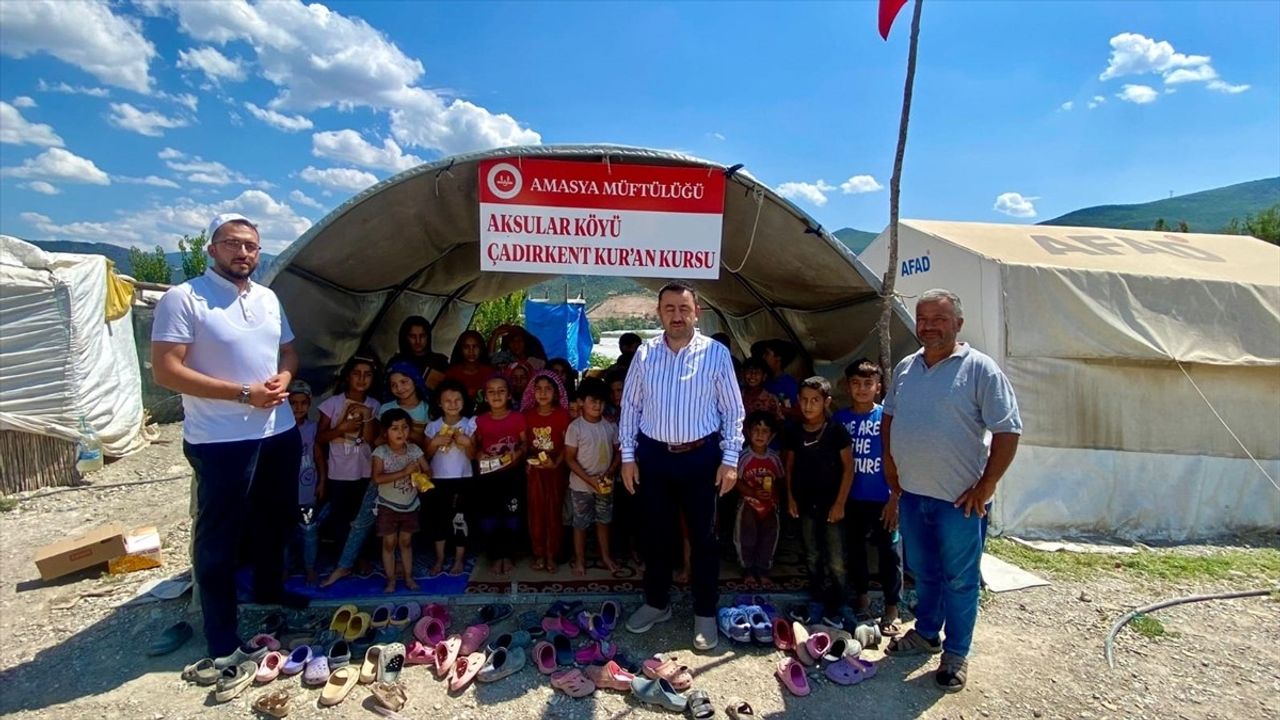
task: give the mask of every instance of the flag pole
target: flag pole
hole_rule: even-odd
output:
[[[881,315],[877,327],[880,339],[880,362],[886,385],[892,380],[893,364],[891,354],[890,324],[894,306],[898,259],[898,232],[900,185],[909,121],[913,90],[922,4],[923,0],[915,0],[913,10],[907,67],[899,129],[893,172],[890,181],[889,255],[882,285]]]

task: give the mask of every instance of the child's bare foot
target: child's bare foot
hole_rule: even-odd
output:
[[[685,568],[677,572],[673,577],[674,582],[683,584],[688,582],[690,575],[689,569]]]
[[[572,571],[574,575],[580,577],[585,576],[585,569],[584,565],[574,562],[572,565]]]
[[[464,562],[461,560],[456,560],[450,569],[449,574],[452,575],[459,575],[463,574],[464,570]]]
[[[547,566],[546,563],[542,557],[538,557],[534,559],[532,565],[532,569],[536,571],[540,571],[545,570]]]
[[[430,571],[430,576],[435,576],[441,574],[443,570],[443,560],[438,560],[432,567]]]
[[[320,583],[320,587],[324,588],[332,585],[343,578],[349,576],[351,573],[351,569],[347,568],[337,567]]]
[[[548,574],[554,574],[558,573],[558,565],[552,560],[548,560],[546,564],[546,570]]]
[[[319,582],[319,574],[314,570],[307,570],[306,575],[306,583],[308,587],[316,587]]]
[[[415,591],[420,589],[420,585],[410,577],[405,577],[405,584],[408,589]]]
[[[387,581],[383,591],[385,593],[394,593],[396,590],[396,581],[394,578]]]
[[[601,557],[601,561],[605,568],[610,572],[616,572],[619,568],[618,564],[610,557]]]

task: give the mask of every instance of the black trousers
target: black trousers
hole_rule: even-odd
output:
[[[197,477],[197,507],[193,533],[193,573],[200,590],[204,629],[209,657],[225,656],[239,646],[236,585],[237,552],[245,533],[252,551],[254,593],[263,599],[279,595],[283,589],[284,551],[295,524],[301,445],[300,435],[296,427],[265,439],[203,444],[183,443],[184,452]]]
[[[644,583],[646,604],[659,609],[668,607],[676,544],[680,542],[678,514],[683,511],[686,520],[691,548],[691,585],[695,615],[715,617],[718,599],[719,557],[715,528],[717,492],[715,477],[722,458],[718,435],[711,435],[701,447],[683,453],[671,453],[665,444],[641,435],[638,440],[635,457],[639,470],[638,504],[648,541],[641,544],[645,562]]]
[[[878,553],[878,573],[886,605],[898,605],[903,584],[903,564],[901,543],[894,532],[885,529],[880,516],[886,503],[849,499],[846,504],[845,523],[847,534],[845,545],[848,556],[853,591],[858,595],[864,595],[869,591],[870,577],[867,558],[867,540],[869,536]]]

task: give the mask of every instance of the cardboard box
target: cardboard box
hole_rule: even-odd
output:
[[[60,540],[45,546],[37,550],[34,559],[42,580],[50,580],[96,565],[104,563],[126,554],[126,531],[122,527],[113,524],[101,527],[81,535]]]
[[[108,561],[108,573],[113,574],[119,574],[160,567],[162,566],[161,543],[158,528],[154,526],[147,526],[131,530],[125,540],[125,546],[126,554]]]

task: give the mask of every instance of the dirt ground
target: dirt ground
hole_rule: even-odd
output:
[[[709,691],[721,715],[730,697],[748,698],[761,717],[784,718],[1135,718],[1280,718],[1280,603],[1269,597],[1180,606],[1157,614],[1167,633],[1154,639],[1126,629],[1117,641],[1117,669],[1109,671],[1102,657],[1103,638],[1113,620],[1131,608],[1166,598],[1198,593],[1264,587],[1278,579],[1235,575],[1218,582],[1140,580],[1110,571],[1084,581],[1054,578],[1053,586],[985,597],[978,624],[968,690],[949,696],[934,689],[930,672],[936,660],[885,659],[874,679],[848,689],[819,681],[808,698],[785,695],[772,672],[780,655],[772,649],[732,647],[726,640],[709,653],[692,653],[688,602],[676,602],[676,619],[641,637],[620,633],[619,644],[632,655],[674,652],[695,669],[695,687]],[[90,488],[22,497],[16,509],[0,514],[0,713],[13,718],[96,718],[153,719],[250,717],[252,700],[268,690],[255,687],[228,704],[214,704],[209,690],[186,684],[178,677],[182,666],[201,657],[200,636],[172,655],[152,659],[143,655],[154,634],[187,615],[186,599],[120,608],[144,581],[186,571],[189,484],[180,446],[180,427],[162,426],[159,443],[92,476]],[[452,698],[425,667],[409,667],[403,675],[411,698],[404,717],[509,718],[575,718],[658,717],[626,695],[602,691],[576,702],[556,693],[532,667],[490,686],[476,686]],[[109,522],[159,525],[165,548],[165,567],[116,577],[90,571],[47,584],[40,581],[31,559],[34,549],[67,533]],[[297,690],[291,718],[374,718],[367,689],[359,688],[337,709],[317,708],[318,690]],[[1274,535],[1237,540],[1230,544],[1276,548],[1280,542]],[[1221,544],[1158,550],[1191,555],[1219,552]],[[246,624],[255,623],[266,610],[253,607],[242,612]],[[467,617],[472,608],[455,605],[455,616]],[[297,679],[276,682],[299,688]],[[863,655],[878,660],[878,650]]]

